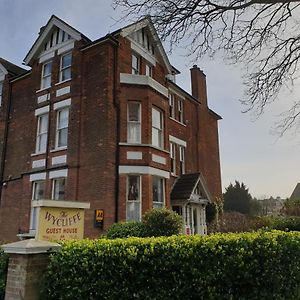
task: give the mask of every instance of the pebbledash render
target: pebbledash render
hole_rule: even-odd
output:
[[[85,213],[85,237],[96,238],[114,222],[129,220],[141,220],[143,213],[154,207],[169,207],[182,215],[185,223],[184,230],[189,234],[206,234],[205,208],[207,203],[221,196],[221,183],[218,136],[218,121],[222,118],[208,107],[205,75],[196,65],[191,68],[191,93],[185,91],[176,84],[176,76],[180,72],[171,65],[151,20],[147,18],[93,41],[57,17],[53,15],[46,25],[41,28],[37,39],[23,61],[31,69],[27,71],[5,60],[0,58],[0,170],[1,192],[0,215],[0,241],[11,241],[34,235],[36,228],[36,208],[32,206],[35,200],[44,199],[89,202],[91,207]],[[104,229],[96,228],[94,222],[96,209],[104,209]]]

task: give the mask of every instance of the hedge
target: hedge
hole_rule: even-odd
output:
[[[97,240],[70,241],[64,243],[60,251],[51,255],[49,266],[44,279],[44,286],[41,299],[158,299],[248,299],[300,299],[300,233],[274,231],[237,234],[217,234],[209,236],[179,236],[152,238],[133,238],[109,240],[105,239]]]
[[[2,249],[0,247],[0,300],[3,300],[5,296],[5,291],[6,281],[8,262],[8,255],[4,253]]]

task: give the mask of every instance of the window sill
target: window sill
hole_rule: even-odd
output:
[[[17,234],[17,237],[21,240],[30,239],[35,237],[35,233],[31,232],[29,233],[27,233]]]
[[[41,89],[36,91],[36,94],[41,93],[39,92],[50,91],[48,90],[52,87],[50,85],[49,87],[41,88]]]
[[[165,150],[162,148],[157,147],[151,144],[135,144],[124,142],[120,142],[119,145],[122,146],[126,146],[131,147],[129,146],[136,147],[150,147],[157,150],[164,152],[168,154],[170,153],[169,151]]]
[[[33,153],[32,152],[31,157],[42,155],[45,155],[46,153],[46,151],[42,151],[44,152],[39,152]]]
[[[186,127],[186,124],[183,123],[175,119],[176,118],[169,117],[169,119],[185,127]]]
[[[60,85],[71,81],[73,79],[71,78],[63,81],[61,81],[55,84],[55,86],[59,86]]]
[[[50,150],[51,153],[56,152],[67,150],[67,147],[59,147],[61,148],[57,148]]]

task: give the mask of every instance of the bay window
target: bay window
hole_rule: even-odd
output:
[[[129,175],[127,178],[127,195],[126,216],[126,220],[129,221],[140,221],[141,219],[141,177],[137,175]]]
[[[137,102],[129,102],[127,108],[127,142],[130,143],[141,143],[141,104]]]
[[[159,110],[155,108],[152,108],[152,145],[161,148],[163,148],[163,113]]]
[[[164,193],[164,182],[165,182],[164,178],[159,177],[157,176],[153,176],[152,179],[152,194],[153,204],[153,208],[160,208],[164,207],[164,198],[165,200]]]

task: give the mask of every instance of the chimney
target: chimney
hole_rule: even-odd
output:
[[[198,99],[198,101],[206,106],[207,106],[207,99],[206,80],[206,76],[203,72],[197,65],[192,65],[194,66],[190,69],[191,73],[191,84],[192,96],[197,99]]]

